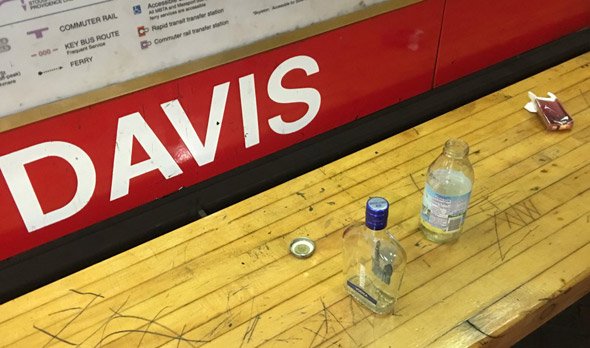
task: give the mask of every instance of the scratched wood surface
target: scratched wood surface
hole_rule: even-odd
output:
[[[433,346],[506,345],[515,342],[590,290],[590,52],[487,96],[184,227],[0,306],[0,346],[15,347],[76,346],[198,347],[203,345],[225,347]],[[348,223],[362,218],[365,200],[372,195],[383,195],[393,203],[389,221],[393,232],[407,251],[409,261],[396,314],[383,317],[373,315],[346,296],[341,270],[341,231]],[[424,239],[417,228],[425,170],[450,136],[464,138],[471,146],[470,158],[474,165],[476,180],[464,235],[453,245],[436,245]],[[540,95],[552,90],[577,122],[572,131],[548,133],[538,119],[523,109],[529,89]],[[315,239],[317,251],[310,259],[298,260],[287,252],[290,240],[301,235]]]

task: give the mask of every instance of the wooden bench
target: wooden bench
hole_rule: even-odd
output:
[[[590,291],[590,53],[587,53],[269,190],[0,306],[0,345],[13,347],[80,346],[197,347],[206,344],[217,347],[372,346],[378,347],[500,345],[512,344]],[[341,268],[341,228],[362,217],[366,199],[375,194],[391,200],[390,226],[407,252],[409,262],[395,315],[381,317],[373,315],[346,296]],[[476,178],[465,231],[456,244],[436,245],[425,240],[417,228],[425,171],[449,137],[459,137],[470,143]],[[576,120],[572,131],[547,132],[536,116],[523,109],[529,89],[540,95],[552,90]],[[317,251],[309,259],[298,259],[289,254],[289,242],[297,236],[308,236],[316,241]]]

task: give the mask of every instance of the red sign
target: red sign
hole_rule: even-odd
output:
[[[431,88],[443,0],[430,0],[261,54],[136,92],[0,134],[0,204],[3,213],[0,229],[0,260],[47,242],[282,149],[423,92]]]
[[[434,86],[439,86],[549,42],[586,27],[590,26],[590,0],[563,0],[559,1],[547,0],[517,3],[512,0],[478,1],[469,0],[446,1],[443,25],[441,33]]]

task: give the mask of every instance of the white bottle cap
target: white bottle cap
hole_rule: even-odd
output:
[[[300,237],[293,239],[290,245],[290,252],[298,258],[307,258],[311,256],[315,250],[315,243],[310,239],[306,237]]]

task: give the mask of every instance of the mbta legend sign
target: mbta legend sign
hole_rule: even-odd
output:
[[[300,28],[357,10],[384,0],[372,0],[361,2],[351,0],[331,1],[309,0],[256,0],[242,1],[218,0],[0,0],[0,101],[12,100],[16,102],[0,104],[0,117],[147,74],[252,43],[271,36]]]

